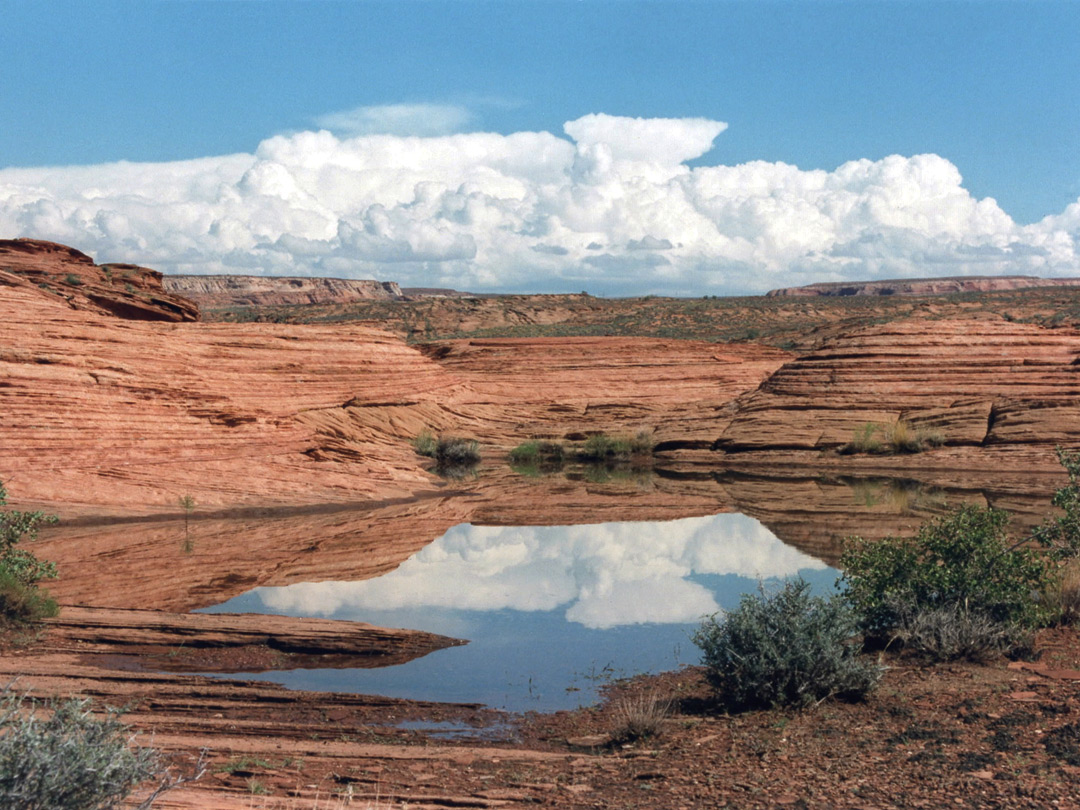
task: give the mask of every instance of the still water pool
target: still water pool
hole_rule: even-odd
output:
[[[298,670],[250,675],[296,688],[374,694],[414,699],[478,703],[511,711],[549,711],[586,705],[596,699],[598,687],[611,678],[670,669],[698,662],[698,651],[689,639],[702,617],[737,605],[742,595],[784,577],[802,575],[821,593],[832,588],[838,573],[822,562],[782,543],[758,521],[736,513],[658,522],[634,522],[557,526],[455,526],[386,576],[355,582],[330,581],[258,588],[212,608],[208,612],[266,613],[363,621],[381,626],[418,629],[468,640],[468,645],[440,650],[403,665],[374,669]]]

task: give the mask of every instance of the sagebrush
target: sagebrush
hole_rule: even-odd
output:
[[[139,783],[164,773],[156,750],[132,746],[132,737],[115,711],[107,710],[101,718],[96,717],[88,700],[73,699],[61,702],[34,702],[17,693],[9,685],[0,696],[0,806],[8,810],[110,810],[119,806]]]
[[[877,665],[860,657],[861,647],[856,641],[857,619],[843,599],[811,596],[809,583],[799,578],[785,583],[776,593],[766,594],[763,588],[757,594],[745,594],[738,608],[724,615],[707,619],[693,636],[694,643],[701,648],[708,678],[723,706],[731,712],[757,708],[804,707],[829,697],[862,698],[875,687],[882,673]]]

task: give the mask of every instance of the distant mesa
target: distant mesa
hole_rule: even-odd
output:
[[[241,306],[284,306],[344,303],[377,300],[400,300],[405,296],[396,282],[318,277],[289,277],[230,275],[170,275],[164,277],[164,285],[167,290],[195,301],[202,309],[216,309]]]
[[[132,264],[97,264],[87,255],[74,248],[43,240],[21,239],[0,240],[0,286],[35,286],[46,293],[63,298],[73,308],[107,314],[129,320],[162,321],[198,321],[200,317],[198,306],[187,298],[167,292],[162,285],[162,272]]]
[[[910,296],[925,296],[967,292],[989,292],[1015,290],[1039,287],[1080,287],[1080,278],[1045,279],[1032,276],[1015,275],[1011,276],[971,276],[869,281],[818,283],[797,287],[774,289],[765,294],[770,297],[786,296],[797,297],[887,296],[893,295]]]

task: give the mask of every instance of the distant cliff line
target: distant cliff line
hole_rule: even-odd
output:
[[[166,275],[163,280],[164,289],[194,301],[202,308],[222,308],[236,306],[283,306],[308,304],[347,303],[365,300],[399,300],[405,297],[397,282],[317,277],[289,277],[222,275]]]
[[[896,295],[916,296],[937,295],[966,292],[989,292],[1015,290],[1039,287],[1080,287],[1080,278],[1047,279],[1031,276],[973,276],[869,281],[816,283],[804,286],[770,290],[766,295],[770,297],[784,296],[799,297],[881,296]]]

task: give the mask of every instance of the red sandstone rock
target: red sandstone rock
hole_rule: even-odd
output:
[[[934,433],[949,446],[1031,446],[1041,448],[1043,457],[1052,460],[1052,446],[1080,444],[1080,333],[999,321],[912,319],[855,331],[784,365],[757,390],[736,400],[734,417],[717,442],[727,452],[778,450],[833,450],[852,441],[855,432],[868,423],[887,425],[903,420],[915,428]],[[921,466],[933,465],[933,459],[923,454],[918,460]]]
[[[73,248],[42,240],[16,239],[0,241],[0,285],[18,285],[18,279],[25,279],[42,290],[68,303],[72,308],[113,315],[124,319],[158,321],[199,321],[198,307],[192,302],[181,296],[168,293],[162,287],[162,273],[132,264],[110,264],[96,265],[91,258]]]

